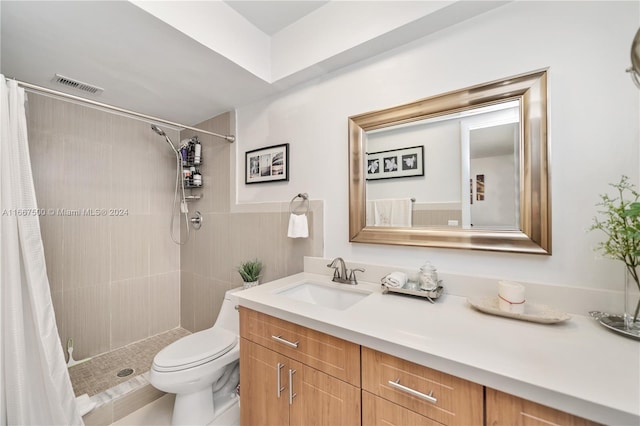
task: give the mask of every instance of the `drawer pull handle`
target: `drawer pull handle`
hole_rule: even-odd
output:
[[[283,367],[285,367],[285,365],[281,363],[277,363],[277,397],[280,398],[281,394],[281,392],[285,389],[281,384],[281,376],[280,372]]]
[[[298,348],[299,341],[293,342],[291,342],[287,340],[282,338],[281,335],[277,336],[272,335],[271,338],[278,342],[286,345],[293,348]]]
[[[292,405],[293,401],[293,400],[297,395],[298,394],[293,392],[293,376],[296,372],[297,371],[293,369],[289,369],[289,404]]]
[[[392,387],[405,392],[411,395],[425,400],[432,403],[437,403],[437,399],[433,395],[433,390],[430,391],[429,394],[425,394],[416,390],[400,384],[400,377],[395,381],[389,380],[388,383]]]

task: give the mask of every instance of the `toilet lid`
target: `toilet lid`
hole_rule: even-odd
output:
[[[181,370],[203,364],[219,357],[231,350],[237,343],[237,336],[230,332],[224,329],[211,329],[201,331],[184,337],[162,349],[155,357],[153,363],[153,368],[158,371],[172,371]]]

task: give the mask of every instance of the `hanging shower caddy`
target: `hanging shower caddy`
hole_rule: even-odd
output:
[[[193,137],[183,142],[180,152],[182,162],[182,166],[184,185],[184,189],[199,189],[203,187],[203,179],[199,168],[203,165],[202,158],[202,145],[197,136],[193,136]],[[192,194],[185,197],[187,201],[198,200],[202,197],[202,194]]]

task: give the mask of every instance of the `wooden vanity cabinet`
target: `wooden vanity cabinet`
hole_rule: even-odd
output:
[[[594,426],[599,424],[589,420],[579,417],[508,394],[486,387],[486,424],[489,426],[543,426],[555,425],[572,426]]]
[[[267,425],[361,425],[360,372],[360,346],[352,343],[263,314],[240,307],[240,341],[241,424],[254,426]]]
[[[240,423],[245,426],[328,425],[399,425],[431,426],[452,425],[522,426],[545,425],[590,426],[596,423],[453,376],[283,320],[245,308],[240,306],[240,415]]]
[[[454,425],[482,425],[484,420],[483,397],[483,386],[362,346],[363,425],[372,425],[393,424],[397,425],[416,424],[433,425],[437,424]]]

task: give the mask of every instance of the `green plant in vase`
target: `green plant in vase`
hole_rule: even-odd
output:
[[[257,259],[244,262],[238,267],[238,271],[242,278],[245,284],[244,287],[248,288],[258,284],[263,265],[261,261]]]
[[[640,263],[640,204],[639,200],[640,195],[629,181],[628,177],[623,175],[618,183],[609,185],[617,190],[617,196],[611,197],[606,194],[600,195],[601,201],[597,204],[599,208],[598,215],[594,217],[590,230],[600,230],[607,236],[606,240],[599,243],[595,248],[607,257],[624,262],[626,268],[627,278],[632,280],[640,292],[640,279],[638,273],[638,267]],[[633,312],[625,312],[625,325],[628,329],[637,321],[640,310],[640,297],[632,308]],[[628,295],[629,289],[625,287],[625,299]],[[625,300],[625,310],[627,310],[627,301]]]

